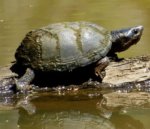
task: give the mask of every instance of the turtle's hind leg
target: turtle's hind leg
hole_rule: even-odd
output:
[[[35,74],[33,70],[29,68],[27,68],[25,73],[22,77],[17,80],[18,79],[15,79],[15,83],[17,87],[17,90],[25,91],[30,89],[32,87],[30,86],[29,85],[34,78],[35,76]]]
[[[103,79],[105,75],[104,74],[104,70],[108,65],[110,61],[108,57],[105,57],[103,58],[96,63],[96,66],[94,70],[95,70],[95,74],[98,78],[99,76],[100,81],[101,80]]]

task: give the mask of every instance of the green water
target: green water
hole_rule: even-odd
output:
[[[27,32],[33,29],[41,27],[52,23],[66,21],[90,21],[101,25],[110,30],[115,29],[140,25],[144,25],[144,32],[142,38],[139,43],[128,50],[120,54],[120,56],[127,57],[131,57],[141,55],[150,54],[150,43],[149,45],[150,38],[149,33],[150,35],[150,14],[149,16],[150,8],[150,0],[81,0],[43,0],[45,1],[37,0],[0,0],[0,65],[4,66],[14,60],[14,54],[17,47]],[[92,98],[77,96],[73,97],[65,97],[65,95],[60,97],[52,96],[42,96],[38,98],[33,100],[33,104],[36,109],[34,114],[31,114],[21,108],[17,109],[11,108],[0,108],[0,129],[149,129],[150,127],[150,108],[145,108],[137,107],[136,109],[132,108],[132,107],[125,112],[127,113],[123,113],[118,109],[112,110],[109,118],[105,118],[101,113],[100,109],[97,108],[97,103],[100,101],[101,97]]]

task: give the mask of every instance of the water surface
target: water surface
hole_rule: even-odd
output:
[[[7,103],[3,104],[3,109],[1,106],[0,115],[0,128],[10,129],[68,129],[150,129],[149,117],[150,113],[150,108],[146,108],[146,106],[128,107],[112,107],[110,108],[102,106],[101,107],[102,97],[98,92],[92,95],[89,91],[83,94],[79,94],[76,92],[70,95],[64,94],[50,94],[50,93],[43,95],[37,96],[32,99],[30,103],[21,104],[18,108],[13,108],[16,106],[7,106]]]

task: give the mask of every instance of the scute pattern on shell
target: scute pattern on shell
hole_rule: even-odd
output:
[[[63,22],[65,23],[60,23],[52,24],[42,28],[35,30],[32,31],[27,34],[21,44],[18,48],[15,55],[17,62],[21,63],[22,65],[26,65],[33,68],[34,69],[44,71],[52,71],[50,70],[57,71],[69,71],[78,67],[82,67],[93,63],[97,61],[106,55],[109,51],[111,47],[111,36],[109,31],[108,31],[104,28],[95,24],[88,22]]]

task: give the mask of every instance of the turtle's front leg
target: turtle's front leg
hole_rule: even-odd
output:
[[[34,79],[35,75],[33,70],[29,68],[28,67],[25,73],[22,77],[17,80],[15,80],[15,83],[17,87],[17,90],[25,91],[30,89],[31,87],[29,85],[33,79]]]
[[[108,57],[105,57],[103,58],[96,63],[95,71],[95,75],[98,77],[100,77],[98,78],[102,80],[104,77],[103,73],[102,72],[108,65],[110,61]]]

